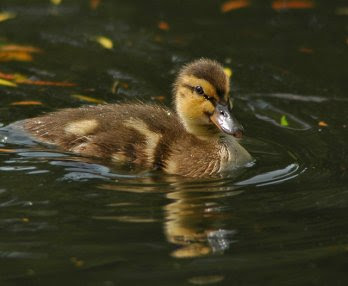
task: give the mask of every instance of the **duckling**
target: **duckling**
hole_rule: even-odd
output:
[[[67,151],[87,156],[97,157],[110,160],[117,163],[130,163],[149,169],[160,169],[167,173],[191,177],[215,176],[221,173],[243,166],[252,161],[252,157],[238,142],[244,130],[232,114],[232,101],[229,94],[230,89],[229,78],[225,73],[222,66],[218,62],[207,59],[198,59],[184,66],[179,72],[173,88],[173,92],[175,111],[161,106],[136,103],[110,104],[65,109],[23,121],[22,128],[31,134],[34,139],[40,142],[57,146]]]

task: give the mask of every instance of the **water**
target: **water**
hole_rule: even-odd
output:
[[[303,10],[273,11],[270,2],[254,3],[249,7],[226,13],[220,11],[221,1],[101,1],[99,7],[92,9],[88,1],[63,1],[58,7],[47,1],[3,0],[0,10],[16,13],[16,18],[0,23],[0,44],[32,45],[42,51],[33,54],[33,61],[6,61],[0,56],[0,74],[22,74],[32,81],[71,82],[76,86],[20,84],[16,87],[0,86],[0,123],[4,127],[0,132],[0,285],[246,285],[346,285],[348,281],[346,272],[348,244],[347,210],[348,204],[347,173],[347,51],[347,18],[345,1],[316,1],[314,8]],[[237,117],[243,123],[247,134],[244,144],[257,161],[253,166],[217,179],[196,180],[110,165],[104,162],[84,158],[39,145],[6,127],[10,123],[61,108],[91,104],[74,95],[82,95],[109,102],[121,102],[139,98],[147,102],[170,105],[171,99],[169,92],[175,73],[182,64],[201,56],[217,59],[233,70],[232,85]],[[99,36],[110,38],[115,46],[111,50],[104,48],[94,40]],[[11,105],[20,101],[40,101],[43,105]],[[169,31],[158,29],[160,20],[169,23]],[[288,125],[281,124],[284,115]]]

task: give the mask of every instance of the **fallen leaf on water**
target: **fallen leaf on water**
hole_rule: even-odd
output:
[[[42,52],[42,50],[38,48],[32,46],[22,45],[8,44],[10,45],[1,45],[0,47],[0,51],[8,51],[15,52],[13,51],[22,52],[35,53]]]
[[[42,102],[38,101],[18,101],[16,102],[12,102],[11,105],[18,106],[34,105],[42,105]]]
[[[79,259],[75,257],[71,257],[70,260],[74,265],[74,266],[78,267],[82,267],[84,265],[84,261]]]
[[[15,73],[16,74],[11,74],[1,73],[0,71],[0,86],[2,82],[3,84],[1,85],[16,86],[17,86],[16,83],[21,84],[35,85],[46,86],[55,86],[68,87],[77,86],[77,84],[69,82],[58,82],[50,81],[32,80],[28,79],[28,77],[24,75]],[[7,80],[12,80],[13,82],[9,81]],[[10,83],[11,85],[8,84]]]
[[[18,85],[10,81],[2,79],[0,79],[0,85],[6,86],[15,87]]]
[[[288,126],[289,124],[285,115],[284,114],[281,118],[280,122],[281,126]]]
[[[23,222],[28,223],[30,221],[29,218],[28,218],[25,217],[20,220]]]
[[[12,19],[16,17],[16,14],[11,12],[3,12],[1,13],[0,14],[0,22],[2,22],[7,20]]]
[[[27,52],[17,51],[0,51],[0,61],[4,62],[11,61],[18,61],[29,62],[33,60],[33,58],[31,54]]]
[[[16,151],[12,149],[0,148],[0,152],[7,153],[12,153]]]
[[[312,54],[313,53],[313,49],[302,47],[303,48],[299,48],[298,51],[302,53],[308,54]]]
[[[101,0],[90,0],[90,5],[91,9],[95,10],[96,9],[97,9],[101,2]]]
[[[98,99],[91,97],[87,96],[78,94],[72,94],[71,97],[84,101],[92,103],[101,104],[107,103],[103,100]]]
[[[164,21],[160,21],[158,24],[158,28],[161,30],[167,31],[171,28],[170,27],[168,23]]]
[[[228,67],[225,67],[224,70],[225,74],[230,78],[231,78],[233,74],[232,70]]]
[[[103,47],[107,49],[111,49],[113,48],[113,44],[112,40],[106,37],[102,36],[99,36],[95,38],[96,42],[97,42]]]
[[[329,125],[324,121],[319,121],[318,124],[318,126],[322,127],[326,127]]]
[[[224,13],[234,10],[246,7],[250,5],[249,1],[247,0],[231,0],[224,2],[221,6],[221,12]]]
[[[77,84],[68,82],[60,82],[46,81],[42,81],[30,80],[26,79],[24,80],[16,80],[17,83],[22,84],[34,85],[45,86],[51,86],[68,87],[77,86]]]
[[[193,277],[188,280],[190,284],[201,285],[215,284],[224,280],[224,276],[216,275],[213,275],[209,276],[199,276]]]
[[[60,5],[62,1],[63,0],[50,0],[50,2],[54,5]]]
[[[275,10],[294,9],[309,9],[314,7],[315,6],[314,2],[307,0],[300,1],[296,1],[288,0],[290,1],[284,0],[277,0],[272,3],[272,8]]]

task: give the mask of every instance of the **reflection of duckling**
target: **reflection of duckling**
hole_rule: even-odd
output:
[[[156,105],[134,104],[112,104],[84,107],[76,109],[66,109],[24,121],[24,129],[28,131],[39,141],[56,145],[61,147],[65,150],[84,155],[103,158],[118,162],[133,163],[148,168],[157,168],[171,174],[177,174],[192,177],[199,177],[215,175],[221,172],[230,170],[250,162],[252,156],[235,140],[242,135],[242,128],[231,114],[232,105],[229,95],[229,80],[221,65],[214,61],[204,59],[200,59],[183,67],[178,76],[174,86],[174,92],[176,113],[168,109]]]

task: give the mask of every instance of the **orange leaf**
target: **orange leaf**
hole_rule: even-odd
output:
[[[318,125],[322,127],[326,127],[329,125],[327,123],[323,121],[319,121],[318,124]]]
[[[38,101],[20,101],[16,102],[12,102],[11,105],[17,106],[32,105],[42,105],[42,102]]]
[[[35,53],[42,52],[41,50],[37,48],[32,46],[18,45],[11,44],[9,45],[4,45],[0,46],[0,51],[5,51],[18,52],[22,52]]]
[[[68,82],[61,82],[43,81],[38,81],[23,79],[19,79],[15,81],[20,84],[36,85],[43,86],[53,86],[68,87],[77,86],[77,84]]]
[[[249,6],[250,4],[248,0],[231,0],[224,2],[221,6],[221,12],[224,13],[234,10],[235,10]]]
[[[11,153],[16,151],[15,150],[11,149],[4,148],[0,148],[0,152],[9,153],[7,152]]]
[[[162,30],[167,31],[171,28],[170,27],[168,23],[164,21],[160,21],[158,24],[158,28]]]
[[[91,9],[95,10],[96,9],[97,9],[101,2],[101,0],[90,0],[90,5]]]
[[[27,52],[17,51],[0,51],[0,61],[4,62],[11,61],[18,61],[29,62],[33,60],[33,58],[31,54]]]
[[[294,9],[309,9],[314,7],[315,5],[313,1],[307,0],[298,1],[292,0],[286,1],[288,0],[275,0],[272,4],[272,8],[275,10]]]
[[[299,50],[298,51],[302,53],[308,54],[312,54],[313,53],[313,49],[307,48],[302,47],[304,48],[299,48]]]
[[[11,80],[15,78],[16,77],[12,74],[8,74],[2,73],[0,71],[0,78],[5,79]]]

